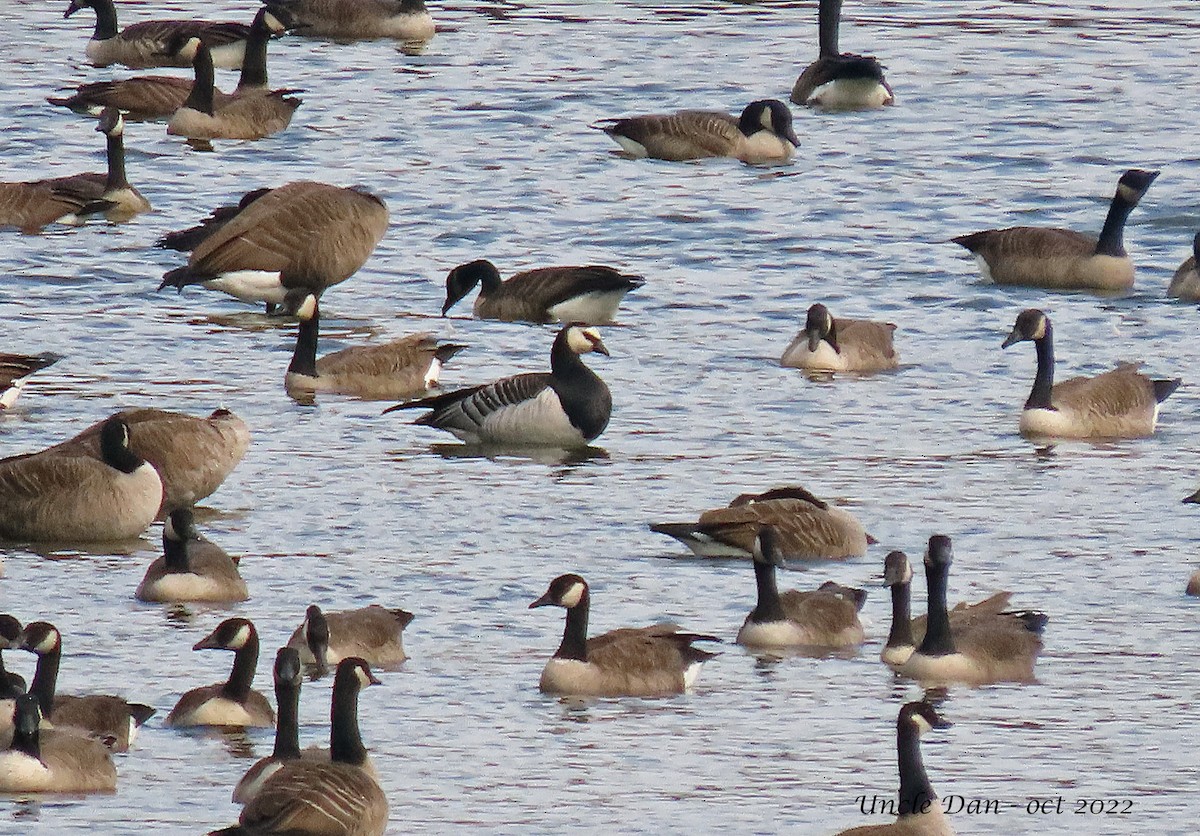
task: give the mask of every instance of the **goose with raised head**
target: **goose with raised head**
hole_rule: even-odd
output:
[[[435,33],[434,22],[423,0],[270,0],[273,4],[281,6],[293,14],[299,25],[297,34],[343,41],[389,38],[409,42],[429,41]]]
[[[739,118],[723,112],[683,111],[672,114],[644,115],[603,121],[591,126],[604,132],[632,158],[652,158],[673,161],[684,161],[715,157],[732,157],[747,163],[787,162],[792,158],[800,143],[793,129],[791,112],[785,103],[773,99],[755,101],[746,106]]]
[[[135,592],[136,599],[148,602],[235,602],[248,600],[248,589],[239,572],[237,561],[216,545],[201,537],[195,527],[192,508],[173,509],[165,519],[163,527],[163,555],[152,562]]]
[[[612,323],[621,300],[628,292],[643,286],[644,280],[639,276],[624,274],[613,268],[599,265],[548,267],[522,271],[503,281],[495,265],[487,260],[481,259],[457,266],[449,272],[446,282],[447,294],[442,310],[443,316],[478,284],[480,290],[473,307],[475,318],[543,323],[556,322],[580,322],[594,325]]]
[[[1190,301],[1200,301],[1200,255],[1200,232],[1197,232],[1193,240],[1193,253],[1182,263],[1173,276],[1167,291],[1167,297],[1178,298]]]
[[[883,67],[875,57],[839,52],[838,39],[842,0],[820,0],[818,10],[819,58],[805,68],[792,87],[791,102],[831,110],[857,110],[877,108],[894,104],[894,95],[884,76]]]
[[[659,523],[650,525],[650,530],[676,538],[699,557],[753,557],[757,530],[764,524],[770,524],[776,532],[778,547],[784,559],[804,560],[835,559],[863,555],[872,539],[853,515],[822,500],[801,486],[782,486],[757,494],[744,494],[737,497],[726,507],[704,511],[695,523]]]
[[[18,398],[31,375],[52,365],[62,359],[60,355],[49,352],[44,352],[37,355],[27,355],[15,353],[0,353],[0,410],[11,408]]]
[[[193,650],[212,649],[231,650],[236,654],[228,681],[193,689],[182,695],[164,721],[167,726],[180,727],[203,726],[232,727],[274,727],[275,713],[264,695],[252,687],[260,646],[257,632],[252,622],[244,618],[230,618],[222,622],[214,631],[194,645]]]
[[[793,340],[782,354],[780,361],[781,366],[824,372],[846,372],[869,373],[898,368],[900,358],[893,345],[894,324],[867,320],[834,318],[824,304],[814,303],[807,311],[805,327]]]
[[[1131,288],[1134,282],[1134,265],[1124,246],[1123,233],[1129,215],[1160,172],[1130,169],[1121,176],[1099,238],[1066,229],[1035,227],[1016,227],[978,232],[950,239],[975,255],[984,278],[997,284],[1029,286],[1055,290],[1080,290],[1119,291]]]
[[[389,609],[376,604],[349,611],[325,613],[315,603],[307,608],[304,620],[291,636],[287,646],[296,649],[304,663],[316,666],[318,674],[322,676],[344,658],[355,657],[363,658],[373,665],[387,669],[396,667],[408,658],[403,645],[403,631],[414,618],[413,614],[402,609]]]
[[[273,676],[277,715],[273,753],[255,762],[239,781],[232,792],[232,802],[245,805],[258,791],[265,780],[287,762],[301,757],[298,724],[299,701],[302,682],[302,667],[298,652],[295,648],[286,647],[278,649],[273,669]]]
[[[41,729],[42,718],[37,697],[32,694],[24,694],[15,698],[13,715],[8,719],[12,722],[12,737],[8,748],[0,753],[0,793],[83,793],[116,791],[117,774],[109,750],[97,740],[62,729]]]
[[[1032,390],[1024,405],[1019,424],[1021,434],[1030,437],[1075,438],[1135,438],[1153,435],[1160,405],[1182,384],[1180,379],[1152,379],[1139,372],[1140,363],[1122,363],[1112,370],[1092,377],[1079,376],[1054,384],[1054,357],[1052,325],[1048,316],[1038,309],[1027,309],[1020,313],[1009,336],[1002,342],[1002,349],[1023,341],[1034,341],[1037,358],[1037,369]]]
[[[674,624],[659,624],[641,628],[620,628],[591,638],[587,636],[590,601],[589,585],[577,574],[564,574],[554,579],[545,593],[528,607],[557,606],[567,609],[562,643],[543,669],[539,685],[541,692],[560,695],[605,697],[628,696],[666,696],[682,693],[693,684],[704,662],[717,654],[693,646],[696,641],[721,641],[714,636],[685,632]]]
[[[106,66],[116,63],[135,69],[169,66],[190,67],[190,61],[183,61],[167,53],[167,43],[179,35],[202,37],[212,50],[214,62],[220,67],[235,68],[242,66],[249,27],[241,23],[192,20],[154,20],[132,24],[119,31],[113,0],[71,0],[63,18],[68,18],[81,9],[89,7],[96,12],[96,26],[86,48],[86,55],[95,66]]]
[[[129,183],[125,165],[124,136],[124,119],[119,110],[113,107],[106,107],[101,113],[96,130],[106,135],[107,172],[102,192],[97,199],[100,204],[99,211],[109,222],[118,223],[127,221],[138,214],[151,210],[151,204],[138,190]]]
[[[35,541],[63,541],[96,542],[137,538],[153,520],[163,499],[163,482],[154,467],[130,449],[130,426],[119,418],[109,418],[97,431],[98,458],[79,452],[59,454],[54,449],[0,459],[0,539]]]
[[[609,421],[612,405],[611,395],[605,383],[582,362],[579,355],[595,351],[608,356],[609,352],[595,329],[574,323],[563,326],[551,347],[551,372],[518,374],[494,382],[395,405],[386,409],[385,413],[399,409],[426,408],[432,410],[414,423],[448,431],[468,444],[569,448],[584,447],[602,433]]]

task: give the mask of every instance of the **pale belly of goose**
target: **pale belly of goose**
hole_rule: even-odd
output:
[[[627,291],[594,291],[576,296],[548,308],[549,314],[561,323],[581,322],[588,324],[602,324],[611,322],[615,317],[618,308]]]
[[[891,103],[894,98],[885,86],[873,79],[839,79],[820,86],[813,92],[807,103],[827,110],[850,110],[879,108]]]
[[[282,285],[279,272],[243,270],[226,273],[201,283],[204,288],[221,291],[247,303],[270,303],[278,305],[283,303],[286,292]]]

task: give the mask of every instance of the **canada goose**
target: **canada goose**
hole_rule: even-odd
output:
[[[238,570],[238,561],[214,544],[200,537],[195,527],[191,508],[177,508],[169,513],[163,525],[163,556],[154,560],[148,568],[135,593],[136,599],[149,602],[234,602],[248,600],[248,589]]]
[[[1186,594],[1192,596],[1200,596],[1200,569],[1190,576],[1186,589]]]
[[[927,631],[919,647],[902,663],[895,666],[897,672],[925,684],[957,682],[974,685],[1002,682],[1033,682],[1034,666],[1043,643],[1037,634],[1021,625],[987,631],[986,636],[974,637],[958,646],[952,633],[946,602],[949,570],[952,560],[951,538],[935,534],[930,540],[925,557],[928,603]]]
[[[272,754],[255,762],[243,776],[233,790],[232,801],[244,805],[256,794],[265,780],[287,762],[301,757],[298,733],[298,710],[302,679],[302,670],[298,651],[290,646],[278,649],[273,671],[274,687],[278,714],[276,726],[274,746]]]
[[[0,752],[0,792],[9,793],[59,792],[68,793],[111,792],[116,790],[117,773],[108,749],[98,741],[65,730],[40,728],[41,716],[37,698],[31,694],[23,694],[15,699],[12,740],[7,750]]]
[[[898,817],[894,823],[854,827],[840,832],[837,836],[953,836],[954,830],[934,792],[923,763],[920,747],[920,736],[933,728],[948,728],[951,724],[943,720],[928,702],[908,702],[900,710],[897,722],[897,745],[900,783],[897,809]]]
[[[102,213],[109,222],[118,223],[127,221],[136,215],[151,210],[151,204],[127,179],[123,136],[124,130],[124,120],[117,108],[105,107],[101,114],[96,130],[105,134],[107,139],[107,174],[102,193],[98,198],[103,204]]]
[[[795,83],[791,95],[791,102],[832,110],[849,110],[877,108],[894,104],[894,95],[884,76],[882,65],[874,57],[838,52],[838,35],[842,0],[820,0],[818,13],[819,21],[819,58],[805,68]]]
[[[324,675],[330,665],[335,665],[344,658],[359,657],[378,667],[394,668],[407,659],[403,644],[402,632],[413,619],[413,614],[401,609],[390,609],[374,604],[360,609],[341,612],[323,613],[318,605],[310,605],[307,609],[304,621],[293,633],[286,646],[297,649],[304,664],[316,665],[319,675]]]
[[[255,200],[271,192],[271,188],[260,188],[251,191],[242,196],[237,204],[219,207],[215,209],[197,225],[186,229],[167,233],[155,243],[156,247],[183,252],[189,252],[235,217]]]
[[[603,121],[592,126],[604,132],[632,157],[682,161],[713,157],[733,157],[747,163],[785,162],[791,159],[800,143],[793,130],[791,113],[786,104],[776,100],[760,100],[748,104],[739,118],[722,112],[686,111],[663,115],[647,115]]]
[[[435,26],[423,0],[270,0],[273,4],[281,6],[293,14],[299,25],[298,34],[342,41],[388,38],[404,41],[429,41],[435,33]]]
[[[399,404],[385,409],[385,413],[399,409],[428,408],[431,412],[419,418],[415,423],[449,431],[466,443],[571,448],[584,447],[603,432],[611,415],[611,395],[605,383],[581,361],[580,354],[596,351],[608,356],[609,352],[595,329],[573,322],[560,330],[552,346],[550,372],[519,374],[490,383]]]
[[[1019,285],[1061,290],[1084,289],[1107,291],[1127,290],[1134,285],[1134,266],[1123,245],[1123,233],[1127,217],[1160,172],[1130,169],[1121,176],[1099,239],[1066,229],[1034,227],[1018,227],[978,232],[950,239],[975,254],[985,279],[1004,285]]]
[[[674,624],[659,624],[641,628],[621,628],[587,639],[590,594],[587,582],[577,574],[564,574],[554,579],[545,594],[530,604],[530,608],[554,605],[566,608],[567,613],[562,643],[542,671],[539,686],[543,693],[601,697],[630,696],[663,696],[682,693],[694,683],[702,664],[716,654],[692,646],[696,641],[720,641],[716,637],[683,632]]]
[[[126,752],[138,734],[137,730],[157,711],[150,706],[128,702],[123,698],[110,695],[64,695],[56,693],[57,680],[61,659],[61,634],[55,626],[47,622],[39,621],[25,626],[20,637],[18,647],[33,653],[38,657],[34,676],[29,692],[37,698],[42,715],[58,728],[70,727],[103,740],[113,751]]]
[[[222,23],[188,20],[162,20],[139,22],[126,27],[118,33],[115,7],[112,0],[72,0],[63,17],[68,18],[81,8],[90,7],[96,12],[96,25],[91,39],[86,46],[86,54],[95,66],[106,66],[117,63],[136,69],[167,66],[188,67],[191,63],[166,54],[166,44],[173,37],[180,34],[203,37],[214,53],[213,60],[218,67],[236,68],[242,65],[249,28],[243,24],[227,22]]]
[[[62,359],[60,355],[49,352],[44,352],[37,355],[27,355],[12,353],[0,353],[0,410],[11,408],[19,396],[25,384],[30,376],[40,370],[48,367]]]
[[[6,670],[3,663],[2,652],[0,652],[0,706],[5,701],[11,702],[17,696],[26,692],[26,680],[18,674]],[[0,617],[0,651],[7,649],[18,649],[22,628],[18,619],[4,612]],[[7,708],[0,707],[0,711],[7,711]]]
[[[476,318],[508,321],[551,322],[581,322],[595,325],[609,323],[615,318],[617,308],[626,293],[642,286],[645,281],[639,276],[623,274],[611,267],[595,265],[539,268],[518,273],[503,282],[494,263],[481,259],[454,267],[447,276],[447,297],[442,309],[443,316],[478,284],[481,288],[472,310]]]
[[[872,540],[852,514],[830,505],[800,486],[783,486],[758,494],[744,494],[734,499],[729,506],[703,512],[696,523],[662,523],[649,525],[652,531],[674,537],[700,557],[753,557],[756,532],[761,525],[769,524],[775,529],[778,547],[784,559],[808,560],[840,558],[863,555]]]
[[[894,324],[864,320],[833,318],[824,304],[816,303],[808,309],[805,327],[792,341],[782,355],[780,362],[782,366],[816,371],[869,373],[896,368],[899,364],[899,357],[893,346]]]
[[[252,687],[259,651],[259,638],[252,622],[244,618],[231,618],[224,621],[209,635],[195,644],[192,650],[211,649],[224,649],[235,651],[234,663],[227,682],[195,688],[182,695],[165,720],[166,726],[274,727],[275,714],[266,698]]]
[[[759,648],[774,648],[804,646],[842,648],[860,645],[865,637],[858,615],[866,596],[864,590],[850,589],[828,581],[815,591],[788,590],[781,595],[776,585],[776,567],[784,564],[778,546],[778,537],[772,525],[765,524],[759,527],[753,559],[757,590],[757,603],[740,628],[737,638],[739,644]]]
[[[344,188],[302,180],[261,193],[224,220],[201,225],[204,231],[188,230],[198,242],[193,246],[187,266],[165,272],[160,288],[199,284],[251,303],[268,303],[270,307],[283,303],[287,290],[306,289],[318,294],[350,277],[365,263],[388,228],[388,212],[383,200],[358,187]]]
[[[318,392],[330,392],[374,400],[396,400],[420,396],[437,387],[442,365],[465,346],[440,342],[429,333],[421,333],[380,344],[350,346],[317,359],[316,354],[319,326],[319,305],[316,294],[307,293],[298,307],[285,302],[299,320],[295,349],[284,380],[286,389],[293,397]]]
[[[1012,331],[1002,344],[1002,349],[1022,341],[1033,341],[1036,347],[1037,369],[1032,390],[1023,408],[1019,426],[1022,435],[1034,437],[1085,438],[1135,438],[1153,435],[1160,404],[1179,387],[1181,380],[1153,380],[1137,371],[1141,363],[1122,363],[1112,370],[1092,377],[1077,377],[1055,384],[1052,322],[1043,311],[1028,309],[1019,313]]]
[[[154,518],[163,496],[163,484],[155,468],[130,449],[130,428],[120,417],[106,420],[98,432],[99,459],[81,453],[60,455],[46,451],[0,459],[0,538],[13,540],[98,542],[138,537]]]
[[[1200,301],[1200,272],[1197,267],[1200,262],[1200,231],[1193,238],[1193,255],[1187,258],[1176,271],[1169,285],[1167,293],[1168,297],[1183,299],[1189,301]]]

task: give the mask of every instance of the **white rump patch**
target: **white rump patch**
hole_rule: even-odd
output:
[[[227,272],[213,279],[200,283],[206,288],[223,292],[248,303],[264,303],[283,304],[285,291],[281,283],[280,272],[245,270]]]

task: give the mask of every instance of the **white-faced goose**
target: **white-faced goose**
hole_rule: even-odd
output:
[[[419,397],[436,388],[443,365],[465,346],[451,343],[441,343],[430,333],[419,333],[381,344],[350,346],[317,358],[316,354],[319,328],[319,304],[316,295],[308,293],[297,306],[289,296],[284,306],[299,319],[295,349],[284,379],[285,389],[294,397],[310,396],[318,392],[329,392],[373,400],[397,400]]]
[[[271,755],[256,761],[240,780],[233,790],[232,801],[244,805],[256,794],[265,780],[287,762],[302,757],[299,743],[298,720],[299,700],[302,681],[302,668],[298,651],[294,648],[286,647],[278,649],[273,671],[274,689],[276,697],[277,718],[273,751]]]
[[[842,0],[820,0],[818,11],[819,58],[804,69],[796,81],[790,97],[794,103],[832,110],[857,110],[883,107],[894,103],[894,95],[884,76],[882,66],[875,57],[839,52],[838,37]]]
[[[187,266],[165,272],[160,288],[198,284],[252,303],[282,304],[289,290],[309,290],[319,296],[326,289],[349,278],[365,263],[388,228],[388,212],[383,200],[360,188],[343,188],[320,183],[300,181],[259,193],[220,222],[212,218],[199,229],[188,230],[188,243],[193,243]],[[175,247],[164,238],[163,245]]]
[[[700,557],[752,557],[755,549],[755,536],[761,525],[768,524],[775,529],[778,547],[784,559],[804,560],[845,558],[865,554],[868,544],[874,542],[853,515],[826,502],[800,486],[782,486],[757,494],[743,494],[734,499],[729,506],[703,512],[696,523],[662,523],[650,525],[650,530],[676,538]]]
[[[49,352],[44,352],[37,355],[26,355],[14,353],[0,353],[0,410],[11,408],[31,375],[40,370],[48,367],[62,359],[59,355]]]
[[[35,622],[24,627],[18,644],[20,648],[36,654],[37,664],[29,692],[37,698],[42,715],[57,727],[75,729],[98,738],[115,751],[126,752],[136,737],[137,731],[157,710],[149,706],[128,702],[123,698],[110,695],[64,695],[56,693],[57,681],[61,660],[61,634],[57,628],[46,622]]]
[[[1139,372],[1140,363],[1122,363],[1111,371],[1090,377],[1076,377],[1054,384],[1053,332],[1049,317],[1038,309],[1027,309],[1019,314],[1012,331],[1002,344],[1003,349],[1022,341],[1033,341],[1036,347],[1037,369],[1032,390],[1023,408],[1019,425],[1021,434],[1031,437],[1072,438],[1133,438],[1153,435],[1160,404],[1180,386],[1181,379],[1152,379]]]
[[[899,357],[893,346],[894,324],[867,320],[834,318],[824,304],[816,303],[808,308],[805,327],[794,339],[783,353],[780,362],[782,366],[824,372],[847,372],[870,373],[896,368],[899,364]]]
[[[786,104],[776,100],[758,100],[747,105],[739,118],[723,112],[687,111],[661,115],[646,115],[603,121],[592,126],[608,134],[630,157],[682,161],[714,157],[732,157],[748,163],[784,162],[791,159],[800,143],[793,130],[791,113]]]
[[[97,434],[98,457],[77,453],[60,454],[49,451],[20,455],[0,460],[0,507],[5,511],[0,517],[0,538],[13,540],[94,542],[129,539],[139,536],[153,520],[163,499],[163,484],[155,468],[131,450],[129,426],[120,418],[111,418],[101,426]]]
[[[249,28],[243,24],[228,22],[221,23],[193,20],[158,20],[135,23],[118,32],[116,13],[113,0],[72,0],[63,17],[68,18],[81,8],[90,7],[96,12],[96,26],[86,48],[86,55],[96,67],[117,63],[136,69],[167,66],[187,67],[191,64],[168,54],[166,48],[169,41],[179,35],[203,37],[213,51],[216,66],[234,69],[242,65]]]
[[[587,633],[591,594],[587,582],[577,574],[565,574],[554,579],[545,594],[533,602],[529,607],[558,606],[567,609],[562,643],[542,671],[539,686],[542,692],[551,694],[604,697],[627,696],[664,696],[682,693],[693,684],[704,662],[716,655],[692,645],[699,641],[720,641],[716,637],[682,631],[674,624],[660,624],[642,628],[620,628],[589,639]]]
[[[134,594],[138,600],[150,602],[234,602],[247,600],[249,596],[247,587],[238,570],[238,561],[216,545],[201,537],[195,527],[191,508],[178,508],[169,513],[163,525],[163,556],[152,562]]]
[[[999,284],[1029,286],[1057,290],[1083,289],[1105,291],[1118,291],[1132,288],[1134,281],[1134,266],[1124,247],[1123,234],[1127,218],[1157,176],[1157,171],[1131,169],[1121,176],[1099,239],[1064,228],[1017,227],[979,232],[951,239],[975,255],[985,279]]]
[[[287,646],[296,649],[305,664],[315,665],[319,675],[324,675],[328,668],[349,657],[359,657],[378,667],[394,668],[407,659],[403,644],[403,631],[413,618],[413,614],[401,609],[389,609],[375,604],[350,611],[324,613],[318,605],[311,605],[307,608],[304,622],[292,633]]]
[[[503,282],[495,265],[486,260],[476,260],[453,268],[447,276],[447,295],[442,310],[443,316],[476,286],[481,286],[473,308],[475,318],[509,321],[550,322],[581,322],[595,325],[609,323],[615,318],[617,308],[626,293],[642,286],[645,281],[639,276],[624,274],[611,267],[595,265],[539,268],[518,273]]]
[[[18,649],[22,630],[19,620],[7,613],[2,613],[0,617],[0,716],[7,716],[8,711],[11,707],[9,703],[17,696],[26,692],[26,680],[18,674],[6,670],[3,662],[2,651],[8,649]]]
[[[233,650],[236,656],[228,681],[193,689],[183,694],[165,720],[166,726],[273,727],[275,723],[275,714],[265,696],[252,688],[260,648],[258,634],[252,622],[244,618],[232,618],[224,621],[209,635],[195,644],[192,650],[211,649]]]
[[[0,793],[74,793],[111,792],[116,790],[117,773],[108,749],[98,741],[66,730],[41,728],[41,715],[37,698],[31,694],[24,694],[16,698],[11,719],[13,732],[10,746],[0,753]]]
[[[343,41],[389,38],[402,41],[429,41],[435,33],[435,26],[423,0],[271,0],[273,5],[279,5],[294,15],[299,25],[297,34]]]
[[[1186,259],[1176,271],[1169,285],[1167,293],[1168,297],[1183,299],[1189,301],[1200,301],[1200,271],[1198,267],[1200,263],[1200,231],[1193,238],[1193,254]]]
[[[603,432],[611,415],[611,395],[605,383],[582,362],[579,355],[593,351],[609,355],[596,330],[574,322],[560,329],[551,349],[551,371],[547,373],[524,373],[485,384],[388,407],[385,413],[400,409],[427,408],[433,411],[417,419],[415,423],[449,431],[468,444],[571,448],[584,447]]]

